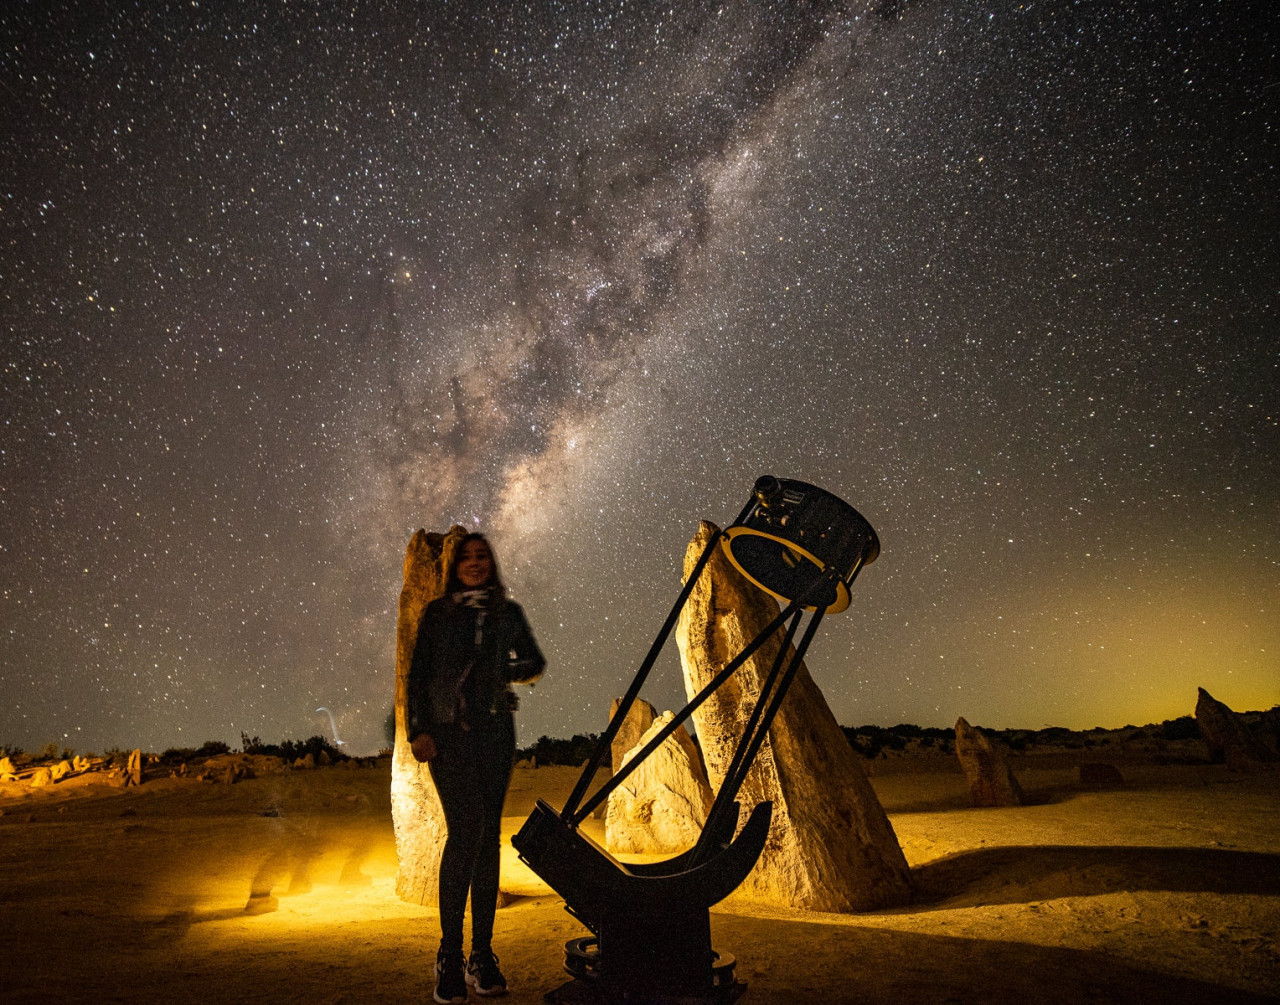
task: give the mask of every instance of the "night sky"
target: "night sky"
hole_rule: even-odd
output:
[[[761,473],[809,480],[854,504],[880,532],[882,555],[858,580],[850,610],[826,620],[807,662],[842,724],[1115,727],[1190,714],[1200,685],[1239,710],[1280,703],[1280,328],[1280,11],[1271,1],[1125,4],[1047,2],[715,3],[10,3],[0,11],[0,589],[0,743],[95,750],[328,735],[327,707],[351,751],[381,748],[393,694],[395,615],[404,548],[413,530],[462,523],[490,531],[511,592],[524,605],[550,665],[519,713],[521,742],[601,729],[678,592],[681,555],[700,518],[731,520]],[[684,701],[673,645],[648,698],[661,709]]]

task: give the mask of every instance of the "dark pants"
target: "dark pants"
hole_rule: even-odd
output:
[[[448,832],[439,867],[439,909],[442,932],[441,948],[450,952],[462,950],[464,916],[469,890],[472,908],[472,950],[490,950],[499,884],[500,856],[500,829],[503,803],[511,776],[515,744],[514,718],[508,714],[467,730],[451,728],[436,736],[438,754],[428,765],[442,804]]]

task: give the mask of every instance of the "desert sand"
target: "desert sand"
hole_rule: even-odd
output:
[[[1031,806],[973,810],[959,771],[901,762],[871,778],[913,870],[918,896],[908,908],[857,915],[821,914],[727,902],[712,910],[716,948],[735,955],[747,1002],[1244,1002],[1278,1000],[1280,987],[1280,773],[1232,774],[1219,765],[1126,765],[1124,787],[1095,791],[1084,788],[1071,767],[1029,768],[1019,774]],[[6,1002],[430,1002],[437,924],[434,910],[397,900],[387,759],[374,766],[291,770],[229,784],[174,778],[151,778],[138,788],[113,789],[86,775],[36,790],[15,782],[0,787],[0,999]],[[505,846],[504,886],[518,895],[498,913],[495,945],[513,989],[507,1002],[536,1002],[569,979],[562,969],[562,944],[586,931]],[[503,821],[509,839],[539,796],[560,806],[577,774],[571,767],[516,770]]]

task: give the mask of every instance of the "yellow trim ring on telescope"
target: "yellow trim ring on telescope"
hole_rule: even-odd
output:
[[[733,566],[757,586],[784,603],[790,603],[794,598],[783,596],[759,581],[742,567],[734,555],[730,545],[733,538],[743,534],[763,537],[781,544],[789,551],[803,558],[815,566],[819,572],[826,569],[827,565],[808,551],[791,541],[773,534],[769,534],[749,527],[739,525],[727,529],[721,545]],[[835,583],[837,596],[834,602],[826,608],[826,613],[839,613],[849,606],[851,598],[847,583],[839,578]],[[817,604],[804,606],[804,610],[816,610]],[[862,565],[860,560],[854,571]]]

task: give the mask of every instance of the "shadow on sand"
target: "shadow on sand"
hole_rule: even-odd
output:
[[[1269,994],[1143,969],[1105,952],[1035,944],[822,924],[775,924],[766,932],[735,924],[735,919],[713,916],[714,944],[733,953],[739,962],[738,975],[749,983],[743,1005],[808,1001],[918,1005],[922,1003],[994,1003],[1033,1002],[1037,1005],[1079,1005],[1083,1003],[1185,1005],[1228,1002],[1249,1005],[1277,1000]],[[829,983],[820,976],[834,972],[846,975],[840,991],[832,995]]]
[[[1280,855],[1222,849],[1127,846],[1008,846],[957,853],[913,870],[918,894],[912,911],[924,906],[952,908],[979,904],[1018,903],[1069,896],[1086,896],[1142,890],[1168,892],[1280,895]]]

